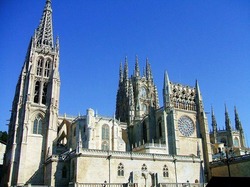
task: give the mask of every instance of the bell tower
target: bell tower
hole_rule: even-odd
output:
[[[55,45],[53,41],[52,15],[51,0],[46,0],[46,2],[40,23],[33,36],[31,39],[26,56],[16,87],[15,95],[12,105],[12,111],[8,130],[9,138],[7,143],[6,152],[4,160],[4,164],[5,174],[3,180],[5,186],[23,185],[28,183],[33,184],[40,184],[44,183],[44,163],[47,157],[52,154],[52,143],[57,134],[57,126],[59,102],[60,83],[59,68],[59,40],[58,37]]]

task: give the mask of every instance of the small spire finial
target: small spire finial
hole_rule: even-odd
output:
[[[124,70],[123,76],[124,81],[125,80],[128,79],[128,63],[127,56],[125,56],[125,61],[124,68],[123,72]]]
[[[136,77],[140,76],[140,73],[138,59],[138,55],[136,55],[135,64],[135,75]]]
[[[235,120],[235,126],[236,130],[242,131],[243,130],[241,122],[239,118],[238,112],[237,111],[236,106],[234,106]]]
[[[212,119],[212,123],[213,131],[215,134],[217,131],[217,124],[216,119],[214,113],[213,107],[211,105],[211,109],[212,117],[211,115]]]
[[[197,95],[199,100],[202,100],[201,94],[198,81],[196,78],[196,83],[195,84]]]
[[[226,130],[232,131],[231,130],[231,124],[229,116],[227,109],[226,103],[225,105],[225,120]]]
[[[148,57],[146,59],[146,75],[147,79],[152,80],[153,80],[153,76],[152,73],[151,68]]]

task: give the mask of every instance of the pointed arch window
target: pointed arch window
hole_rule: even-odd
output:
[[[163,170],[163,177],[169,177],[169,171],[167,165],[164,165]]]
[[[42,120],[41,116],[37,116],[34,121],[33,128],[33,134],[42,134]]]
[[[124,176],[124,167],[122,163],[121,162],[118,166],[118,176]]]
[[[45,63],[45,68],[44,75],[45,77],[49,77],[50,72],[51,60],[49,59],[47,59]]]
[[[36,81],[35,85],[34,96],[34,103],[39,103],[40,88],[40,81]]]
[[[141,170],[142,172],[146,172],[147,171],[147,167],[146,164],[143,164]]]
[[[37,70],[36,74],[39,76],[42,76],[43,63],[43,59],[41,58],[39,58],[37,62]]]
[[[47,83],[46,81],[43,85],[42,99],[42,104],[46,104],[47,88]]]
[[[109,140],[109,126],[106,124],[105,123],[102,127],[102,140]]]

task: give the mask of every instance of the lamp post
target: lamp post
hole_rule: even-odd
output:
[[[177,159],[175,157],[173,161],[174,162],[175,170],[175,175],[176,183],[176,187],[178,187],[177,178],[176,164]]]
[[[110,170],[111,170],[110,165],[110,160],[112,155],[108,155],[107,159],[109,160],[109,187],[110,185],[110,173],[111,175]]]
[[[220,158],[223,163],[227,165],[228,172],[228,176],[231,177],[230,164],[234,159],[234,152],[232,148],[228,151],[228,149],[225,150],[226,155],[225,157],[223,152],[219,153],[221,154],[221,157]]]

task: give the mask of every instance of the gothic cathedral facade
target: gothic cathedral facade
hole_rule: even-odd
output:
[[[163,185],[167,183],[184,183],[188,180],[192,183],[206,183],[210,178],[209,163],[212,159],[212,154],[208,124],[200,89],[197,80],[194,86],[189,86],[171,82],[166,71],[164,76],[163,97],[163,106],[160,108],[157,88],[154,83],[152,70],[148,59],[146,59],[146,67],[144,73],[140,73],[138,56],[135,60],[134,74],[130,77],[127,58],[125,58],[124,66],[120,64],[119,83],[116,100],[116,113],[114,117],[106,117],[96,114],[92,108],[88,108],[85,115],[71,117],[59,115],[60,88],[59,61],[59,39],[54,43],[53,36],[51,0],[47,0],[40,23],[30,42],[24,64],[19,77],[12,106],[12,110],[8,133],[9,137],[4,160],[4,168],[5,172],[2,182],[3,186],[45,185],[50,186],[72,186],[78,184],[108,183],[113,184],[131,184],[139,186],[152,186]]]

